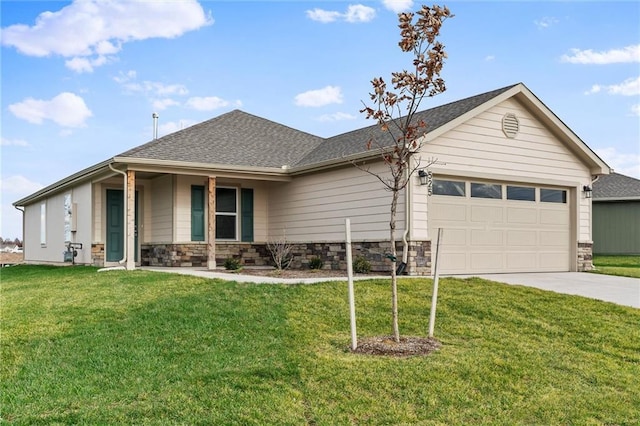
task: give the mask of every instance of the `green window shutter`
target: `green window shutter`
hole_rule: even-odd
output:
[[[204,186],[194,186],[191,187],[191,241],[205,241],[205,193]]]
[[[243,188],[241,191],[241,241],[246,242],[252,242],[254,237],[254,226],[253,209],[254,211],[253,202],[253,189],[249,188]]]

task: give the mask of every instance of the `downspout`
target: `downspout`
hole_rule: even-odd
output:
[[[22,213],[22,239],[23,259],[24,262],[24,252],[26,239],[25,236],[25,225],[24,214],[25,210],[24,209],[20,209],[19,206],[15,206],[13,207]]]
[[[120,170],[114,168],[110,162],[108,165],[110,169],[114,172],[122,174],[124,178],[124,184],[123,182],[124,190],[123,194],[124,202],[124,222],[126,225],[128,217],[127,194],[127,174]],[[123,254],[123,258],[117,263],[124,264],[127,259],[127,242],[128,238],[127,231],[127,227],[125,224],[124,229]]]
[[[405,188],[405,229],[402,235],[403,249],[402,262],[398,267],[396,273],[402,274],[405,270],[407,265],[408,257],[408,237],[410,232],[411,216],[411,179],[410,170],[408,167],[406,171],[407,175],[407,184]]]

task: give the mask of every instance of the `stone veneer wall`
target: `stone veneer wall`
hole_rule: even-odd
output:
[[[92,265],[98,267],[104,267],[105,261],[105,251],[104,244],[100,243],[93,243],[91,246],[91,253]]]
[[[141,258],[143,266],[193,267],[205,267],[207,263],[207,243],[186,243],[184,244],[144,244],[141,248]],[[310,260],[318,256],[324,263],[323,269],[336,270],[347,270],[345,242],[320,243],[292,244],[292,262],[289,268],[296,269],[308,269]],[[216,264],[221,267],[228,258],[240,259],[242,265],[249,266],[269,266],[273,265],[272,259],[266,244],[240,243],[217,243],[216,248]],[[370,262],[373,272],[389,272],[391,265],[390,260],[384,256],[389,250],[390,244],[386,242],[353,242],[352,247],[352,257],[362,256]],[[429,275],[431,271],[431,246],[430,241],[409,242],[409,253],[406,272],[411,275]],[[402,261],[402,242],[397,243],[398,262]]]
[[[578,247],[577,254],[578,260],[577,271],[582,272],[591,271],[593,268],[593,262],[592,264],[593,256],[592,252],[593,250],[593,242],[578,242]]]

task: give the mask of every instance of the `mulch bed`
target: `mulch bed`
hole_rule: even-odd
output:
[[[426,355],[438,350],[441,346],[440,342],[434,338],[414,337],[401,337],[399,343],[394,341],[393,336],[378,336],[360,340],[356,349],[351,352],[369,355],[383,355],[399,357],[421,356]]]

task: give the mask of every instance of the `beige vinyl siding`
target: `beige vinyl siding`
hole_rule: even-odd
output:
[[[442,175],[457,176],[483,176],[497,180],[527,182],[542,182],[550,185],[574,190],[576,194],[581,195],[582,186],[591,183],[591,177],[588,168],[577,159],[570,150],[535,117],[515,99],[508,99],[423,145],[423,157],[436,157],[441,164],[433,166],[432,170]],[[590,240],[589,201],[578,195],[575,199],[579,204],[576,213],[576,217],[572,222],[577,228],[577,240]],[[514,139],[507,138],[502,131],[501,119],[507,113],[514,113],[520,121],[520,131]]]
[[[191,185],[205,186],[205,212],[207,211],[206,201],[207,197],[206,193],[208,182],[208,178],[200,176],[193,176],[179,175],[174,178],[176,183],[175,190],[175,201],[174,205],[175,213],[175,242],[181,243],[191,241]],[[205,213],[205,230],[207,229],[207,216]]]
[[[71,233],[72,242],[83,243],[83,249],[78,251],[78,255],[75,260],[78,263],[91,263],[91,252],[92,226],[91,222],[92,196],[92,188],[90,182],[76,187],[69,190],[56,194],[25,207],[24,219],[26,232],[24,237],[25,257],[25,262],[42,263],[64,263],[63,251],[66,249],[64,228],[65,212],[64,199],[67,194],[71,194],[71,203],[76,205],[76,232]],[[46,206],[46,244],[42,245],[40,241],[40,210],[43,202]]]
[[[268,211],[269,199],[268,184],[260,182],[255,182],[253,187],[254,191],[254,210],[253,214],[254,226],[254,242],[268,242]]]
[[[352,237],[353,241],[376,241],[389,239],[389,226],[391,195],[376,178],[352,166],[341,169],[297,177],[291,182],[271,186],[269,194],[269,238],[279,238],[285,231],[288,240],[296,242],[344,241],[344,228],[345,218],[350,218],[351,222]],[[401,193],[398,205],[397,223],[398,239],[404,227],[404,193]],[[381,163],[371,164],[371,171],[385,172],[385,166]]]
[[[90,264],[92,260],[91,255],[92,229],[92,186],[90,182],[77,186],[70,191],[71,195],[71,202],[76,205],[76,232],[72,232],[72,242],[81,243],[83,247],[82,250],[78,250],[78,255],[75,260],[76,263]]]
[[[173,177],[169,174],[152,179],[150,185],[150,209],[151,229],[149,242],[160,243],[172,242],[173,236]]]
[[[93,228],[92,243],[100,243],[104,242],[103,227],[103,223],[107,223],[102,219],[104,218],[103,197],[103,188],[102,184],[98,183],[92,185],[93,201],[93,209],[92,213],[93,221]]]

